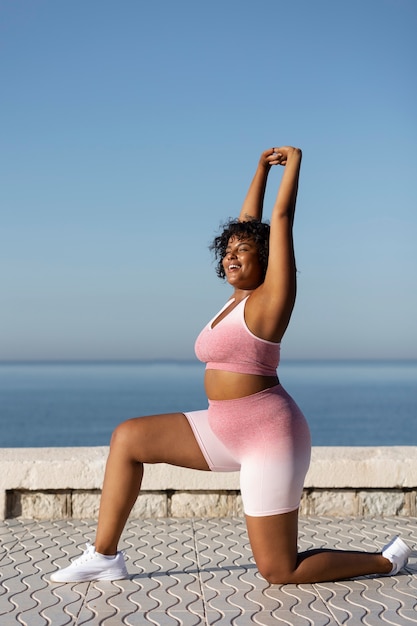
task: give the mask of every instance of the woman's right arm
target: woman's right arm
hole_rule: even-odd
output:
[[[276,159],[274,149],[272,148],[263,152],[259,160],[257,169],[251,183],[242,207],[239,217],[239,221],[247,221],[251,219],[262,220],[264,198],[267,180],[270,169],[272,165],[276,164]]]

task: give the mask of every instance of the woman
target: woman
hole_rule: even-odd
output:
[[[104,579],[113,580],[128,577],[123,555],[117,549],[119,539],[141,486],[144,463],[166,463],[200,470],[233,471],[240,469],[242,497],[250,542],[259,572],[271,583],[306,583],[331,581],[369,574],[395,574],[406,564],[410,551],[401,539],[395,538],[378,554],[323,550],[313,550],[297,554],[298,508],[310,459],[310,433],[301,411],[279,383],[276,371],[279,360],[280,343],[291,317],[296,295],[296,273],[292,232],[302,154],[298,148],[282,147],[265,150],[261,156],[238,220],[230,222],[212,246],[218,260],[217,273],[233,287],[233,295],[216,317],[203,329],[196,342],[196,355],[206,363],[205,387],[209,403],[208,411],[147,416],[129,420],[119,425],[113,434],[105,474],[95,544],[69,566],[51,576],[53,582],[74,582]],[[270,226],[261,223],[265,189],[270,168],[275,165],[284,166],[284,171],[272,212]]]

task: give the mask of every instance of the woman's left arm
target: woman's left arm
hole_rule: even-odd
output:
[[[285,167],[270,219],[270,233],[268,266],[264,282],[257,290],[248,314],[252,321],[249,327],[260,337],[273,341],[280,341],[288,325],[294,306],[296,294],[296,268],[292,233],[302,155],[301,149],[285,146],[275,149],[271,165],[280,165]]]

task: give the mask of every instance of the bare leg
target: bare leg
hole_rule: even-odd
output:
[[[338,550],[312,550],[297,554],[298,518],[298,510],[289,513],[264,517],[246,517],[249,538],[257,566],[263,577],[270,583],[283,584],[293,584],[335,581],[370,574],[388,574],[392,568],[392,563],[380,554],[353,552]]]
[[[143,463],[155,463],[162,462],[195,469],[209,470],[186,417],[181,413],[158,415],[132,419],[122,423],[114,431],[110,446],[110,451],[106,466],[95,545],[97,552],[107,555],[114,555],[122,532],[139,492],[143,475]]]

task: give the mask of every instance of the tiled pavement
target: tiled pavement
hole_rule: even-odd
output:
[[[90,626],[185,625],[246,626],[250,624],[303,626],[346,625],[396,625],[417,624],[417,561],[412,557],[407,572],[394,577],[370,577],[344,582],[309,585],[269,585],[259,576],[253,562],[243,518],[223,519],[176,519],[130,520],[124,533],[122,547],[126,553],[131,579],[117,582],[70,584],[52,584],[48,582],[49,574],[78,554],[86,541],[94,538],[95,523],[88,521],[58,521],[8,520],[0,523],[0,626],[24,625],[33,626],[86,625]],[[381,548],[392,535],[399,534],[409,543],[417,547],[417,518],[344,519],[316,517],[300,519],[300,549],[327,547],[375,551]]]

